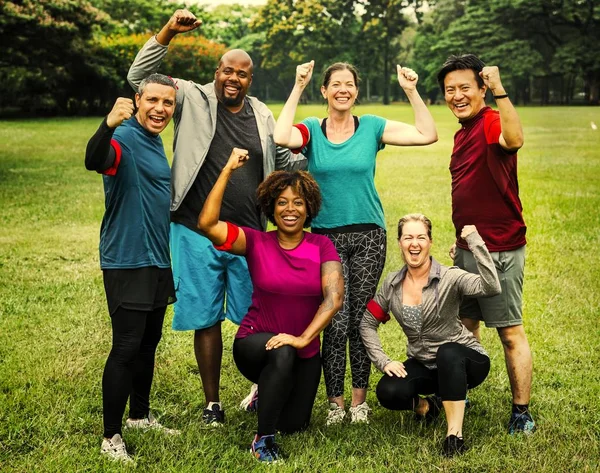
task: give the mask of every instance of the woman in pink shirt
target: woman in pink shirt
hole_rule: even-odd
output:
[[[249,159],[247,150],[234,148],[230,158],[221,173],[207,199],[198,220],[198,227],[218,249],[246,257],[253,285],[252,303],[240,326],[234,342],[233,353],[237,367],[244,376],[259,386],[258,423],[257,433],[252,443],[251,452],[259,461],[274,462],[281,458],[274,436],[276,430],[286,433],[298,432],[308,426],[320,378],[321,368],[319,334],[341,307],[344,293],[344,285],[340,260],[333,244],[325,236],[304,232],[321,206],[321,195],[317,184],[308,173],[301,171],[291,172],[277,171],[268,176],[257,190],[257,199],[262,211],[276,227],[275,231],[263,232],[219,220],[222,198],[231,174]]]

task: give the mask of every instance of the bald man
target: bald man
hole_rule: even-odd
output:
[[[234,147],[248,150],[249,161],[231,180],[224,195],[220,219],[255,229],[266,229],[266,218],[261,215],[256,202],[256,187],[274,169],[294,169],[305,166],[304,156],[293,156],[287,149],[276,148],[273,139],[274,117],[265,104],[246,94],[252,82],[253,62],[245,51],[237,49],[226,52],[220,60],[212,83],[200,85],[188,80],[174,79],[177,86],[174,149],[171,188],[171,252],[177,299],[174,309],[173,330],[194,330],[194,348],[206,401],[202,417],[207,426],[222,426],[225,418],[219,395],[222,348],[221,322],[227,318],[238,325],[251,304],[252,287],[245,258],[216,250],[208,239],[202,236],[197,226],[198,216],[208,195]],[[141,80],[158,69],[171,41],[177,34],[192,31],[200,26],[201,21],[187,10],[177,10],[157,35],[149,39],[137,55],[128,73],[128,81],[135,90]]]

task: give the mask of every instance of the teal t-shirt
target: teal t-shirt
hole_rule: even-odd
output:
[[[100,241],[100,263],[102,269],[131,269],[152,266],[163,268],[170,268],[169,236],[170,214],[170,169],[160,136],[151,134],[140,125],[134,117],[125,122],[115,130],[113,137],[121,149],[121,157],[115,176],[103,175],[106,208],[101,228]]]
[[[381,142],[386,123],[386,119],[373,115],[365,115],[360,118],[358,129],[348,140],[339,144],[331,143],[323,134],[317,117],[309,117],[301,122],[309,129],[310,139],[307,145],[302,151],[308,160],[308,170],[320,186],[322,197],[322,205],[319,213],[312,223],[312,228],[325,229],[357,224],[375,224],[385,229],[383,208],[375,186],[376,154],[385,146]]]

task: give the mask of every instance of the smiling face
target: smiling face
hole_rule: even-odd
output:
[[[305,200],[289,185],[278,197],[275,202],[274,209],[274,220],[278,230],[288,234],[294,234],[302,231],[307,217],[307,208]]]
[[[419,268],[428,261],[430,254],[430,249],[432,245],[432,241],[428,235],[428,230],[424,223],[417,221],[406,221],[402,228],[402,233],[399,240],[399,246],[404,260],[407,265],[412,268]]]
[[[323,97],[327,100],[329,109],[339,111],[345,111],[349,110],[353,107],[358,95],[358,89],[354,75],[349,69],[342,69],[332,73],[327,84],[322,86],[321,90]]]
[[[475,72],[469,68],[464,70],[456,70],[448,73],[444,79],[444,92],[447,105],[457,118],[461,121],[467,120],[477,115],[481,109],[485,107],[485,101],[486,85],[480,88],[475,76]]]
[[[176,92],[173,87],[156,83],[148,83],[144,89],[142,94],[136,94],[135,101],[137,109],[136,118],[142,127],[151,133],[157,135],[163,131],[170,121],[174,113],[176,100]]]
[[[248,54],[241,50],[233,50],[228,52],[223,56],[215,73],[215,92],[219,101],[233,111],[238,111],[241,107],[243,100],[247,93],[252,81],[252,72],[253,68],[252,61]]]

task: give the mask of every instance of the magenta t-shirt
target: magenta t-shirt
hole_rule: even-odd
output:
[[[341,261],[331,241],[325,236],[305,232],[303,240],[296,248],[289,250],[280,247],[276,231],[264,232],[241,226],[246,236],[246,257],[253,286],[252,303],[238,330],[236,338],[244,338],[249,335],[262,332],[285,333],[296,336],[300,336],[313,319],[323,298],[321,283],[321,264],[328,261]],[[320,338],[316,337],[309,345],[297,353],[302,358],[308,358],[318,354],[320,347]]]

